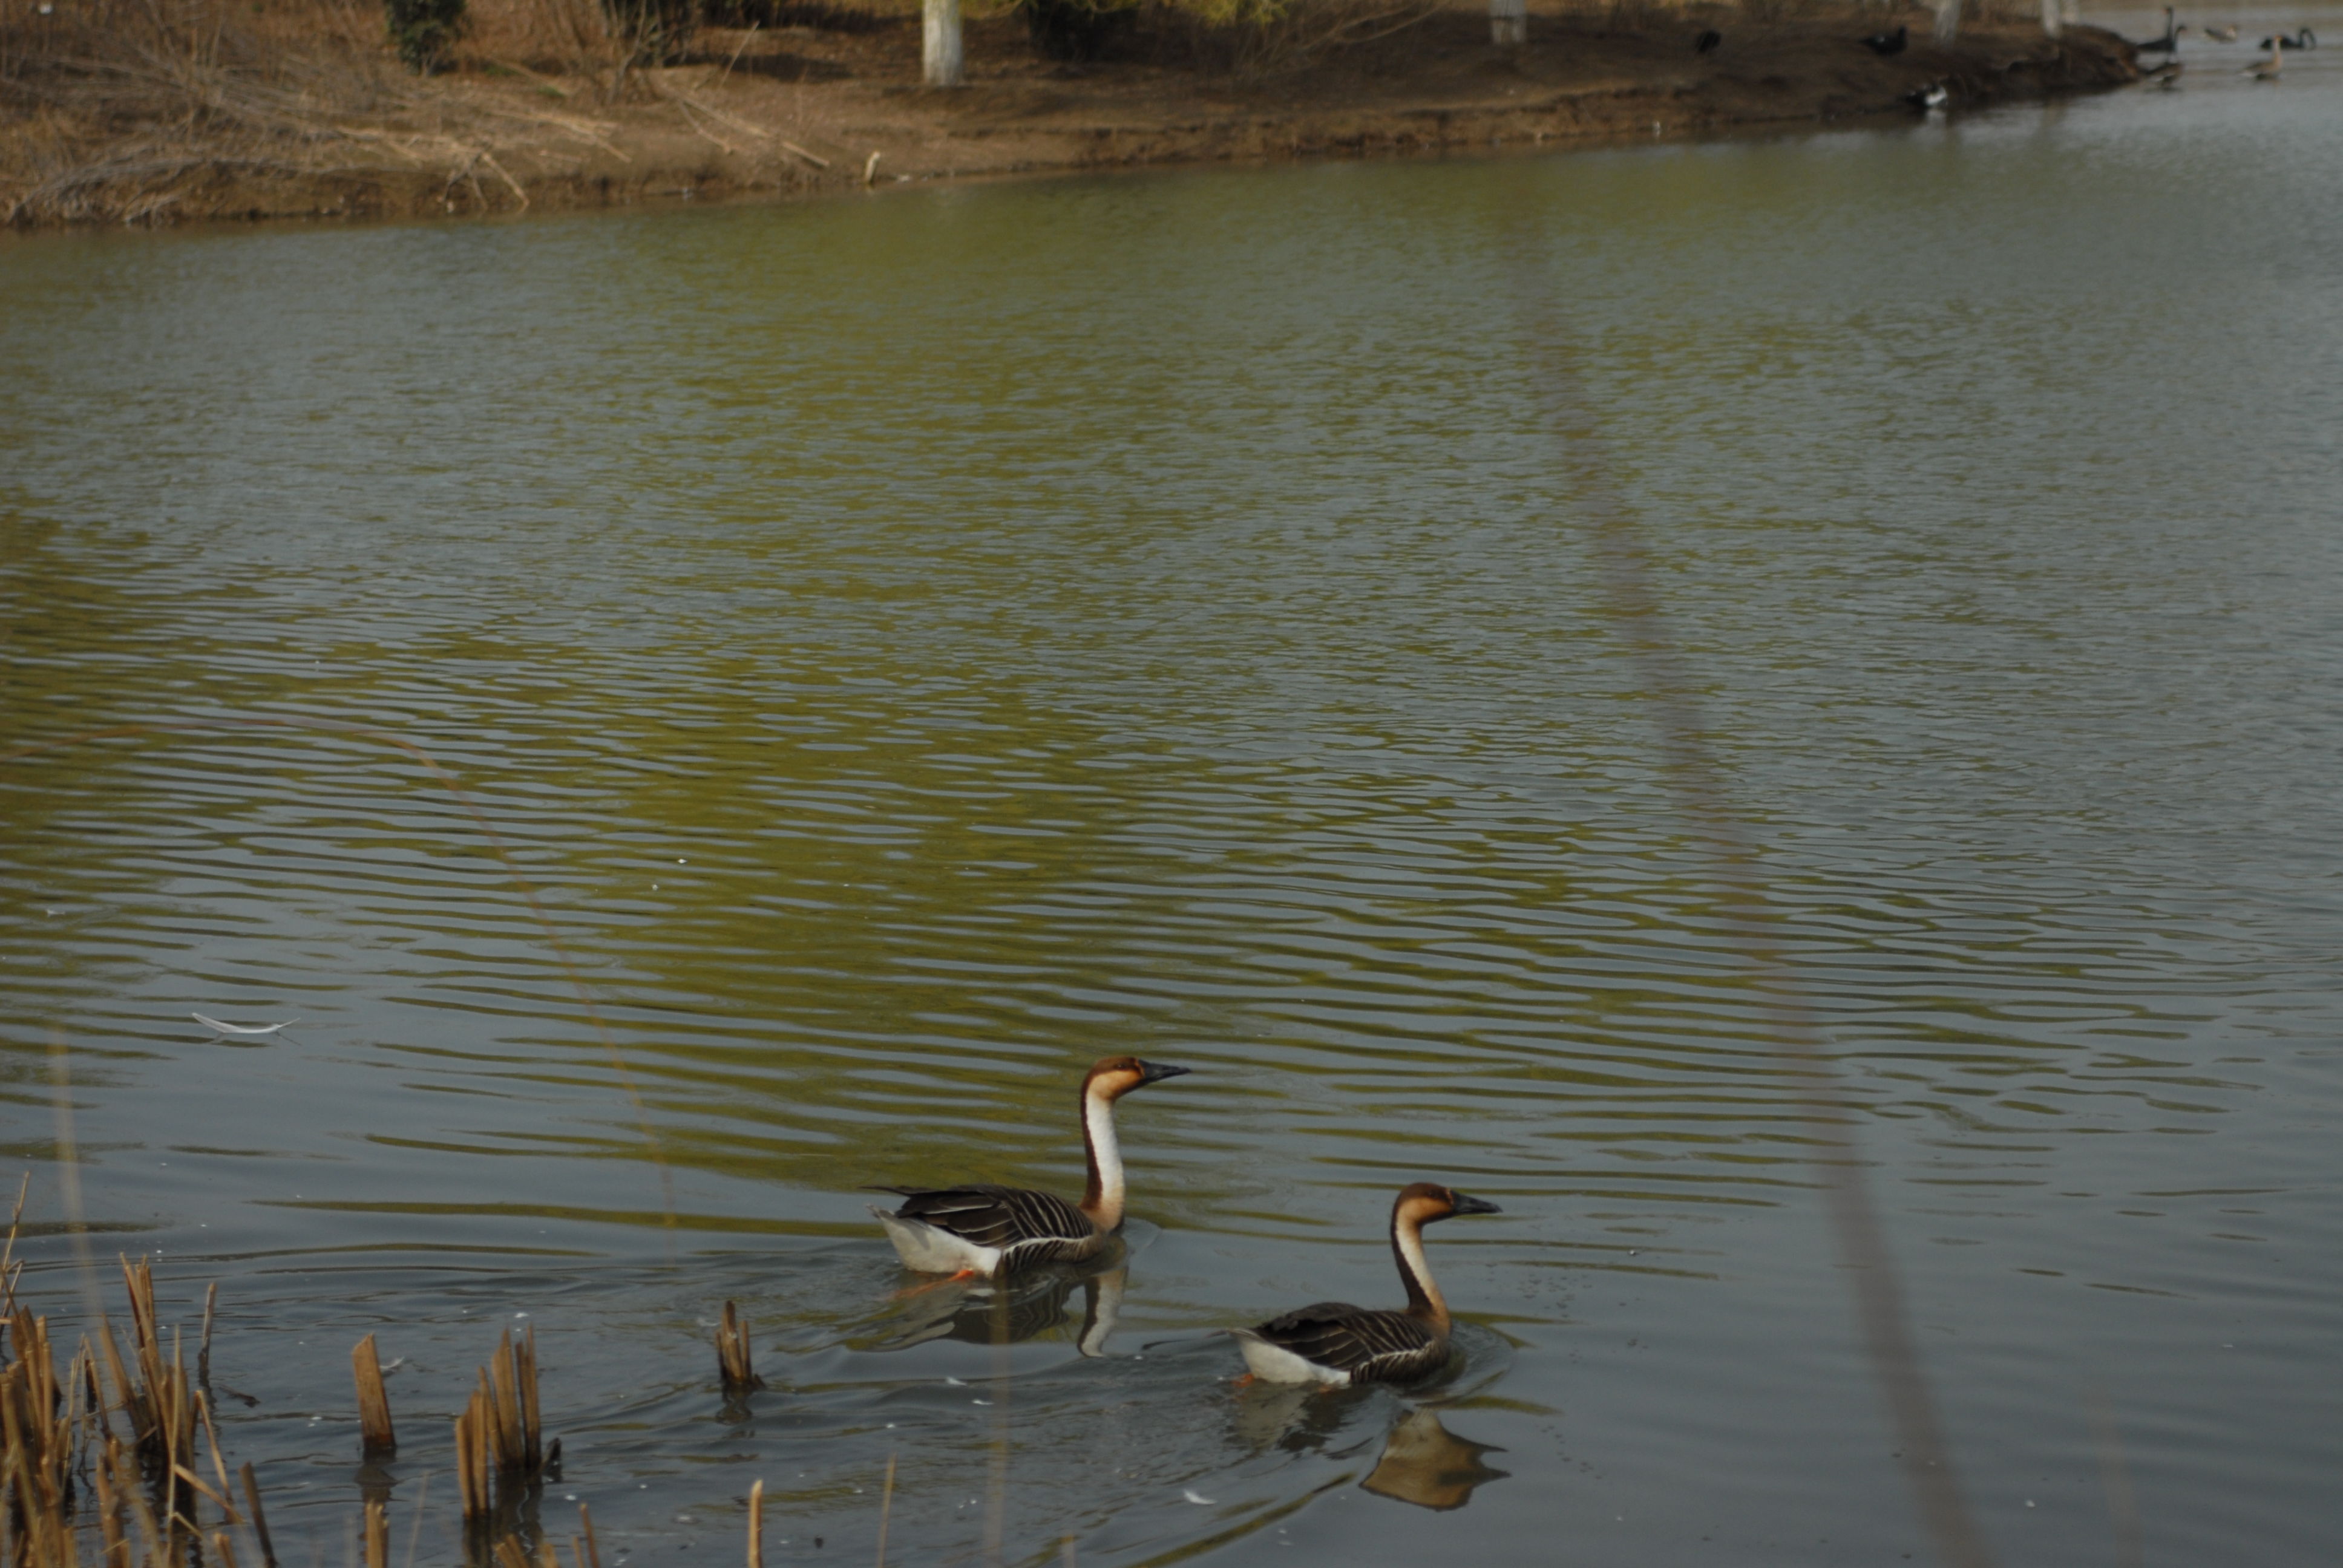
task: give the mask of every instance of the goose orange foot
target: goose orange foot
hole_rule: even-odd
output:
[[[968,1280],[981,1277],[980,1271],[973,1269],[964,1269],[950,1275],[899,1290],[891,1299],[900,1301],[916,1297],[940,1287]]]

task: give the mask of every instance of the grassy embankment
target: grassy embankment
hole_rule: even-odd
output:
[[[358,0],[0,0],[0,220],[15,226],[219,218],[506,212],[675,197],[795,193],[901,180],[1181,161],[1392,154],[1664,135],[1897,113],[1902,94],[1943,81],[1956,107],[2135,80],[2130,49],[2100,29],[2073,28],[2054,41],[2031,19],[1973,6],[1955,44],[1934,45],[1926,10],[1794,0],[1674,4],[1653,0],[1534,0],[1526,47],[1495,48],[1483,8],[1424,0],[1147,0],[1052,55],[1020,11],[970,0],[967,86],[922,89],[917,0],[705,0],[704,20],[657,54],[613,29],[598,0],[475,0],[444,72],[418,77],[390,47],[381,6]],[[1911,47],[1882,59],[1860,39],[1904,23]],[[1696,55],[1694,39],[1713,27],[1723,45]],[[1199,12],[1212,4],[1251,6],[1250,15]]]

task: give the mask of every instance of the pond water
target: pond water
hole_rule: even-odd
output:
[[[194,1332],[212,1281],[224,1447],[258,1468],[287,1562],[342,1561],[360,1493],[349,1347],[373,1332],[395,1370],[394,1541],[457,1560],[448,1422],[504,1326],[534,1326],[564,1469],[536,1506],[557,1541],[591,1503],[605,1560],[739,1562],[749,1486],[766,1483],[769,1562],[872,1561],[882,1515],[896,1562],[1851,1563],[1930,1558],[1822,1182],[1858,1170],[1974,1525],[2007,1563],[2330,1563],[2338,1551],[2343,746],[2343,52],[2305,55],[2270,89],[2210,68],[2182,88],[1837,135],[1487,161],[1228,170],[890,193],[867,201],[482,225],[42,237],[0,246],[0,603],[6,1149],[29,1183],[26,1292],[69,1332],[120,1304],[116,1252],[155,1256],[165,1319]],[[910,1295],[861,1187],[974,1178],[1079,1188],[1073,1087],[1092,1058],[1125,1050],[1197,1070],[1123,1104],[1135,1216],[1120,1265],[992,1300],[962,1285]],[[1308,1399],[1242,1387],[1225,1328],[1320,1298],[1398,1302],[1382,1221],[1401,1183],[1443,1181],[1503,1208],[1432,1232],[1465,1358],[1443,1385]],[[727,1299],[749,1318],[765,1392],[727,1402],[708,1334]],[[22,755],[30,745],[154,719],[359,726],[141,730]],[[1784,1010],[1811,1016],[1831,1081],[1801,1073]]]

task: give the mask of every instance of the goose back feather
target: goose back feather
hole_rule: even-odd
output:
[[[1370,1310],[1342,1302],[1321,1302],[1288,1312],[1252,1329],[1235,1331],[1240,1345],[1256,1373],[1278,1382],[1298,1381],[1264,1371],[1261,1362],[1277,1362],[1274,1357],[1256,1357],[1257,1347],[1281,1352],[1319,1369],[1342,1374],[1339,1380],[1318,1374],[1314,1381],[1353,1382],[1406,1380],[1436,1369],[1448,1358],[1448,1333],[1402,1311]]]
[[[997,1254],[993,1262],[980,1271],[990,1272],[1001,1266],[1071,1261],[1091,1257],[1103,1246],[1107,1235],[1074,1203],[1051,1193],[993,1184],[971,1184],[939,1190],[889,1186],[872,1189],[899,1194],[906,1201],[891,1214],[873,1209],[883,1219],[908,1221],[943,1232],[977,1251]]]

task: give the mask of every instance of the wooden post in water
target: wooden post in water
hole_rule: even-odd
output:
[[[959,0],[923,0],[922,25],[922,55],[923,82],[930,87],[950,87],[962,85],[963,67],[961,17]]]
[[[1493,44],[1500,47],[1518,47],[1525,45],[1527,40],[1527,21],[1526,0],[1490,0],[1491,32]]]
[[[374,1335],[369,1333],[353,1348],[353,1367],[361,1422],[362,1452],[367,1457],[387,1457],[396,1453],[397,1443]]]
[[[1935,0],[1934,40],[1940,45],[1949,45],[1956,39],[1959,27],[1962,0]]]
[[[2059,37],[2062,30],[2062,0],[2042,0],[2041,6],[2042,24],[2046,35],[2053,38]]]

